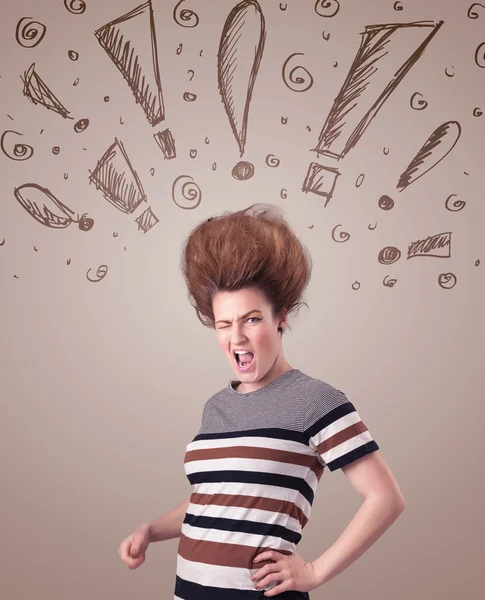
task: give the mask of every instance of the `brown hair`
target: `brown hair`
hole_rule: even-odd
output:
[[[227,211],[223,215],[212,217],[202,222],[191,231],[182,248],[181,267],[188,289],[188,297],[202,325],[215,329],[215,319],[211,302],[216,292],[225,290],[234,291],[251,287],[258,288],[272,306],[273,318],[277,318],[283,308],[289,313],[307,303],[300,300],[310,280],[312,268],[312,259],[307,249],[297,238],[281,215],[281,208],[274,205],[264,204],[253,204],[246,208],[232,213]]]

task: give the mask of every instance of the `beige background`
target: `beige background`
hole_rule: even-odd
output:
[[[234,375],[217,344],[214,331],[202,328],[188,300],[179,267],[180,247],[191,228],[204,218],[261,201],[277,204],[314,259],[313,276],[305,298],[309,305],[289,321],[293,329],[284,336],[284,350],[291,366],[344,390],[377,440],[403,491],[407,509],[381,539],[347,570],[311,593],[312,600],[437,598],[477,600],[483,595],[483,481],[484,187],[483,150],[485,116],[472,116],[477,106],[485,113],[485,70],[475,63],[475,51],[484,40],[485,9],[478,6],[476,20],[466,15],[471,2],[402,2],[403,10],[394,10],[392,1],[340,0],[340,11],[332,18],[317,16],[314,1],[288,2],[284,12],[276,1],[261,0],[268,35],[252,99],[244,157],[255,166],[254,178],[238,182],[230,174],[240,155],[217,89],[216,58],[220,33],[233,2],[188,0],[182,7],[196,11],[200,21],[196,28],[183,28],[172,19],[175,2],[153,1],[166,119],[152,128],[123,78],[95,38],[94,30],[138,6],[130,0],[88,2],[84,14],[71,14],[59,0],[2,2],[0,25],[0,134],[10,129],[24,135],[4,138],[33,147],[31,159],[17,162],[0,153],[1,352],[1,421],[2,516],[0,596],[14,600],[172,598],[178,538],[153,545],[142,568],[130,572],[116,552],[120,541],[142,523],[166,512],[191,494],[182,464],[186,445],[198,431],[203,403]],[[341,174],[333,197],[325,208],[322,196],[300,191],[309,163],[320,159],[311,151],[360,43],[365,25],[424,20],[444,20],[444,25],[355,146],[338,166]],[[324,475],[298,551],[307,560],[314,560],[337,538],[362,502],[341,471]],[[148,199],[131,216],[118,211],[89,180],[89,173],[116,137],[123,142]],[[91,231],[46,228],[28,214],[14,197],[13,189],[30,181],[47,188],[71,209],[96,220]],[[456,146],[443,161],[401,193],[395,189],[400,175],[433,130],[449,119],[459,121],[463,130]],[[45,83],[71,113],[72,121],[25,98],[20,77],[33,62]],[[452,232],[451,257],[406,257],[411,242],[442,232]],[[292,91],[282,82],[282,64],[293,53],[314,78],[313,86],[303,94]],[[172,184],[179,175],[191,175],[203,194],[195,210],[181,210],[172,197]],[[27,16],[46,25],[46,35],[36,47],[23,48],[15,40],[17,22]],[[152,136],[168,126],[176,139],[177,158],[166,161]],[[149,205],[160,221],[144,234],[133,220]],[[396,263],[384,266],[376,258],[384,246],[397,246],[403,255]],[[409,99],[418,91],[429,104],[423,111],[412,110]],[[441,273],[454,273],[456,286],[446,290],[437,283]],[[446,210],[445,202],[450,193],[465,203],[461,211]],[[380,210],[377,200],[386,193],[396,201],[393,210]],[[96,284],[86,279],[102,265],[108,265],[108,274]],[[82,117],[91,120],[85,132],[74,133],[73,124]],[[335,240],[343,230],[351,235],[344,244],[332,240],[332,229],[337,225]],[[276,169],[265,164],[268,153],[281,159]],[[182,100],[185,91],[198,94],[195,103]],[[386,276],[398,280],[392,288],[383,284]],[[77,62],[68,58],[70,48],[80,53]],[[361,187],[354,186],[359,173],[366,173]]]

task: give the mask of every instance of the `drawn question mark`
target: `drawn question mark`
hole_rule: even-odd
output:
[[[187,74],[191,74],[191,76],[189,80],[190,81],[192,81],[193,77],[194,77],[195,73],[193,70],[189,69],[187,72]]]

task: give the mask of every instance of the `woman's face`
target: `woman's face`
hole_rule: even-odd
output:
[[[271,306],[258,288],[247,288],[236,291],[218,291],[213,298],[213,307],[217,340],[228,359],[240,383],[238,390],[243,393],[255,390],[269,383],[291,368],[283,355],[281,335],[278,331],[278,326],[285,327],[287,319],[273,320]],[[245,371],[240,369],[233,350],[247,350],[255,356]],[[241,359],[248,362],[250,355],[242,355]]]

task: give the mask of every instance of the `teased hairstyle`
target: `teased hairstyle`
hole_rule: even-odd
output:
[[[253,204],[246,208],[232,213],[227,211],[222,215],[209,218],[196,226],[190,233],[183,246],[180,266],[188,288],[188,297],[202,325],[215,329],[215,319],[212,306],[213,297],[217,291],[236,291],[244,288],[257,287],[272,306],[273,318],[277,318],[284,308],[289,314],[303,304],[308,305],[300,299],[310,280],[312,268],[312,259],[307,249],[297,238],[281,215],[281,209],[275,205],[263,204]]]

